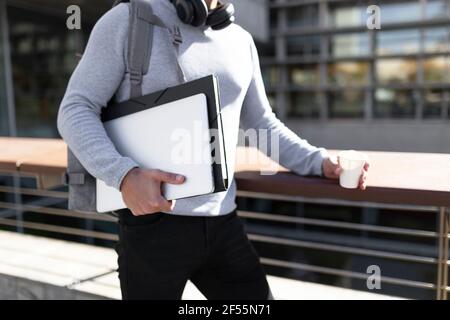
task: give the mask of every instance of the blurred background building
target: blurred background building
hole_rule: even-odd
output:
[[[334,148],[354,148],[376,150],[446,152],[450,150],[449,102],[450,70],[450,29],[449,25],[450,5],[448,0],[391,0],[387,1],[343,0],[316,1],[312,0],[248,0],[236,2],[238,22],[254,35],[260,51],[268,93],[279,116],[293,129],[316,144]],[[0,48],[2,77],[0,81],[1,105],[0,133],[17,132],[21,136],[57,136],[55,125],[56,112],[68,79],[77,62],[76,54],[81,53],[94,23],[109,7],[111,1],[103,0],[80,1],[24,0],[1,0],[0,28],[2,39]],[[79,4],[82,9],[83,30],[69,32],[65,27],[66,9],[69,4]],[[381,9],[381,30],[367,30],[366,23],[368,18],[367,7],[377,3]]]
[[[273,0],[270,5],[271,42],[274,46],[272,56],[263,60],[266,68],[266,79],[273,103],[280,116],[295,130],[315,143],[329,147],[409,151],[446,152],[450,150],[449,102],[450,70],[450,4],[448,0],[329,1]],[[381,30],[369,30],[366,25],[369,14],[366,9],[375,3],[381,8]]]
[[[347,148],[378,150],[441,152],[448,153],[450,149],[450,0],[235,0],[238,22],[254,35],[259,51],[268,95],[279,117],[295,131],[314,144],[336,149]],[[348,272],[364,272],[367,264],[379,264],[388,277],[404,277],[417,281],[435,283],[434,266],[405,260],[392,260],[345,250],[337,251],[329,249],[339,245],[377,251],[390,246],[400,254],[434,255],[434,239],[413,238],[400,234],[386,235],[370,232],[372,224],[388,228],[405,227],[429,231],[436,230],[437,222],[434,215],[416,210],[351,206],[340,203],[311,203],[278,199],[251,199],[241,196],[239,200],[239,210],[281,214],[308,222],[306,226],[273,221],[264,222],[247,219],[247,227],[250,232],[293,239],[302,243],[325,243],[329,245],[316,250],[306,245],[302,247],[282,246],[256,241],[255,245],[261,255],[273,259],[299,263],[295,268],[288,265],[267,266],[268,273],[351,288],[366,290],[364,280],[350,277]],[[57,137],[56,115],[69,78],[83,50],[95,21],[112,5],[109,0],[0,0],[0,136]],[[25,220],[112,232],[116,229],[111,224],[50,216],[27,211],[19,213]],[[382,292],[409,297],[434,298],[434,293],[425,286],[408,288],[397,285],[385,285]],[[83,28],[79,31],[68,31],[66,27],[66,9],[71,3],[81,6]],[[374,4],[381,7],[381,30],[370,30],[366,27],[367,7]],[[111,242],[88,238],[25,230],[30,233],[112,247]],[[55,208],[66,208],[65,200],[23,196],[20,201]],[[341,222],[347,226],[364,225],[359,231],[324,226],[313,219]],[[14,196],[0,193],[0,202],[7,203],[18,202]],[[20,182],[21,187],[33,188],[35,181],[24,177]],[[11,177],[0,177],[0,185],[13,185]],[[2,217],[7,217],[11,210],[0,211]],[[0,227],[6,230],[16,230],[10,227]],[[313,270],[303,264],[316,266]]]

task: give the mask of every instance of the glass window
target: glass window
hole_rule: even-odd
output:
[[[279,82],[279,71],[278,67],[274,66],[270,66],[268,67],[263,67],[262,70],[263,79],[266,87],[269,88],[275,87]]]
[[[76,55],[84,45],[81,40],[85,37],[80,31],[68,31],[60,26],[65,26],[65,19],[19,8],[11,8],[7,11],[10,24],[10,38],[16,111],[18,134],[22,136],[54,137],[58,135],[56,127],[56,120],[58,108],[65,91],[69,77],[78,61]]]
[[[349,90],[346,89],[338,91],[329,93],[329,114],[330,118],[359,118],[363,117],[365,100],[365,95],[363,90]]]
[[[383,88],[379,88],[381,89],[376,90],[375,97],[375,101],[374,116],[377,118],[413,118],[415,115],[415,110],[416,100],[412,90],[398,90]]]
[[[311,119],[312,118],[319,118],[320,111],[320,100],[319,96],[316,92],[310,91],[304,91],[300,92],[294,92],[290,93],[290,106],[289,115],[295,117]]]
[[[330,22],[332,26],[337,27],[345,27],[360,26],[365,25],[368,16],[366,10],[368,5],[366,4],[361,5],[361,4],[350,6],[343,4],[336,4],[330,8]]]
[[[446,27],[447,28],[429,28],[425,30],[425,35],[424,50],[429,53],[442,52],[450,52],[450,28]]]
[[[409,54],[413,54],[418,52],[420,47],[420,34],[419,30],[415,29],[409,30],[383,31],[378,33],[378,46],[377,51],[378,55],[386,55]]]
[[[369,50],[368,33],[349,33],[347,34],[342,34],[334,35],[331,39],[330,48],[331,52],[330,52],[333,57],[347,57],[362,56],[369,55]]]
[[[376,62],[376,69],[378,81],[381,84],[410,83],[414,83],[417,79],[417,61],[413,59],[381,59]]]
[[[426,15],[427,19],[432,19],[449,17],[450,9],[450,0],[428,0],[427,3],[426,11]]]
[[[445,99],[445,91],[439,90],[427,90],[423,92],[423,102],[424,106],[423,117],[428,119],[433,118],[441,118],[443,109],[445,107],[448,105]]]
[[[2,30],[3,23],[1,23],[1,18],[2,14],[0,12],[0,135],[7,135],[9,130],[8,129],[8,117],[7,108],[6,85],[6,81],[4,63],[5,60],[3,46],[3,40],[4,30]],[[4,3],[0,3],[0,7],[5,4]]]
[[[316,57],[320,55],[320,36],[292,36],[287,38],[287,51],[288,55],[294,55],[306,57]]]
[[[381,12],[381,23],[386,24],[397,23],[421,20],[421,12],[420,1],[416,0],[405,2],[407,1],[395,1],[389,0],[384,2],[380,4]]]
[[[329,83],[342,86],[351,85],[364,85],[368,83],[368,78],[369,64],[366,62],[342,62],[336,63],[328,65]]]
[[[269,103],[272,109],[275,113],[277,112],[276,97],[277,96],[273,93],[269,93],[268,92],[267,97],[269,101]]]
[[[318,13],[318,5],[306,5],[302,6],[291,8],[287,11],[287,21],[288,27],[305,27],[318,26],[319,22]]]
[[[438,57],[429,58],[424,60],[424,81],[432,83],[443,83],[441,82],[450,83],[450,57],[446,56],[442,56]]]
[[[445,90],[443,94],[443,98],[445,105],[445,106],[447,113],[447,118],[450,119],[450,90]]]
[[[300,66],[294,66],[289,68],[289,75],[291,84],[300,86],[305,85],[319,85],[319,69],[318,65],[302,65]]]
[[[269,17],[270,24],[271,28],[276,28],[278,25],[278,10],[270,10]]]

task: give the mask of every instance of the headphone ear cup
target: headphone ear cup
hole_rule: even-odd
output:
[[[186,24],[190,24],[193,22],[194,18],[194,8],[192,4],[189,0],[174,0],[173,3],[176,9],[178,17],[179,17],[182,22]]]
[[[210,12],[207,18],[206,23],[208,25],[214,30],[220,30],[225,28],[232,24],[235,20],[235,10],[233,4],[229,3],[225,3],[227,4],[222,4]]]
[[[193,15],[193,19],[190,23],[191,25],[196,27],[205,25],[208,15],[208,8],[204,0],[188,0],[186,1],[190,2],[193,7],[194,14]]]

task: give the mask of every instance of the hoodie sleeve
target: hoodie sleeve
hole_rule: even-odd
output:
[[[123,79],[126,70],[124,48],[127,38],[129,9],[127,5],[121,4],[108,12],[98,21],[93,30],[82,58],[70,79],[67,90],[60,106],[57,123],[59,132],[67,144],[89,173],[102,180],[108,185],[120,189],[121,183],[126,174],[133,168],[139,166],[131,159],[120,155],[107,135],[100,118],[101,110],[113,96]]]

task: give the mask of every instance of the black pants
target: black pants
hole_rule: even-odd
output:
[[[235,299],[264,300],[269,298],[270,292],[268,284],[257,254],[248,239],[240,219],[235,212],[225,216],[215,217],[198,217],[178,216],[161,213],[140,217],[135,217],[127,210],[118,211],[119,217],[119,240],[116,250],[118,254],[119,274],[123,300],[156,299],[180,300],[187,280],[191,280],[198,289],[210,300]]]

